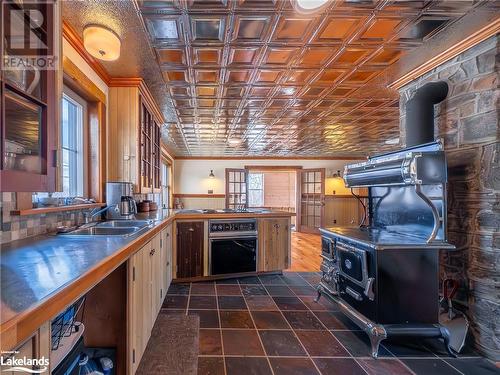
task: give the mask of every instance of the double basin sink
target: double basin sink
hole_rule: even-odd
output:
[[[111,220],[92,224],[88,224],[69,232],[60,234],[66,236],[120,236],[125,237],[137,234],[147,230],[152,226],[152,221],[148,220]]]

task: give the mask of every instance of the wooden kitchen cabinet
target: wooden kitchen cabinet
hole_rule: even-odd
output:
[[[290,220],[289,218],[267,218],[258,220],[258,234],[259,238],[258,257],[258,271],[277,271],[289,268],[291,255]]]
[[[159,312],[160,311],[164,293],[163,288],[163,275],[165,272],[165,266],[162,262],[162,243],[161,234],[157,234],[151,241],[151,249],[149,255],[150,255],[151,269],[152,295],[152,305],[151,314],[152,326]]]
[[[203,276],[204,266],[204,222],[199,221],[197,222],[177,222],[176,251],[177,260],[176,275],[177,278],[182,278],[199,277]]]
[[[150,337],[152,328],[161,308],[162,303],[166,292],[164,281],[166,272],[166,257],[162,256],[164,241],[160,232],[138,251],[130,257],[128,264],[128,290],[129,338],[129,373],[133,374],[137,369]]]
[[[108,137],[108,163],[107,167],[108,181],[116,181],[133,182],[135,193],[159,193],[161,189],[161,141],[160,126],[163,122],[163,118],[143,81],[134,79],[112,79],[109,90],[109,112]]]
[[[55,192],[57,187],[58,139],[61,90],[61,74],[60,55],[62,35],[60,30],[61,16],[61,2],[12,2],[2,2],[0,30],[0,53],[2,57],[0,67],[0,192]],[[32,56],[41,66],[22,69],[24,56]],[[36,11],[43,23],[38,27],[30,29],[28,23],[30,18]],[[32,48],[33,40],[45,46],[37,49]],[[54,63],[53,69],[40,68],[51,61]],[[27,35],[29,29],[30,38],[19,39],[23,35]],[[19,41],[24,42],[24,48],[19,48]]]
[[[45,323],[27,340],[16,348],[13,352],[18,352],[11,357],[21,359],[24,357],[32,359],[40,359],[43,357],[50,361],[51,347],[50,321]],[[5,371],[4,369],[15,366],[4,365],[0,367],[0,373],[8,375],[16,375],[20,373],[17,371]],[[2,354],[5,363],[10,358],[8,354]],[[43,368],[45,366],[38,367],[32,366],[29,370],[35,370]],[[47,371],[43,373],[51,373],[50,363],[47,366]]]
[[[164,292],[163,299],[164,299],[173,278],[173,266],[172,262],[173,258],[172,230],[172,225],[168,225],[161,233],[162,238],[161,257],[161,261],[165,268],[165,272],[162,273],[162,284]]]
[[[129,342],[128,353],[130,373],[134,374],[139,364],[151,334],[152,323],[151,314],[152,301],[151,284],[151,265],[150,260],[151,242],[149,242],[137,252],[129,258],[128,292],[129,328]]]

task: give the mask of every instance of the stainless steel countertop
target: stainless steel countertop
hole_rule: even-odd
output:
[[[141,235],[148,234],[144,232],[130,237],[104,236],[90,236],[86,238],[72,238],[50,234],[32,237],[2,245],[0,255],[0,304],[1,324],[48,297],[76,279],[112,254],[118,251]],[[141,218],[145,217],[156,220],[154,226],[160,225],[167,219],[173,216],[174,212],[170,210],[160,210],[155,213],[149,214],[140,214]]]
[[[151,236],[151,231],[158,226],[165,225],[168,220],[179,219],[205,220],[212,218],[251,217],[289,217],[294,214],[283,212],[268,212],[260,214],[253,213],[205,214],[183,214],[173,210],[161,209],[155,212],[138,214],[136,218],[154,220],[153,226],[149,231],[126,237],[89,236],[89,238],[59,236],[51,234],[43,235],[15,241],[1,246],[0,255],[0,323],[2,324],[32,309],[41,304],[51,296],[63,292],[66,287],[107,260],[110,259],[133,242]]]

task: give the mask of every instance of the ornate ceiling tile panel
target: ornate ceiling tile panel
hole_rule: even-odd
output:
[[[362,155],[395,148],[393,140],[399,138],[399,116],[398,95],[387,88],[380,79],[391,66],[473,10],[488,3],[484,1],[400,1],[332,0],[317,13],[297,14],[291,0],[174,0],[157,2],[139,1],[140,12],[160,67],[166,88],[172,99],[178,120],[163,126],[164,135],[181,156],[309,156]]]

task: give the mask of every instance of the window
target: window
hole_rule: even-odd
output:
[[[165,208],[169,208],[170,204],[170,182],[171,166],[165,162],[163,161],[162,160],[161,169],[161,187],[162,203],[162,207]]]
[[[249,173],[248,178],[248,183],[249,201],[248,203],[249,207],[262,207],[264,204],[264,173]]]
[[[86,193],[84,188],[85,152],[84,125],[86,113],[86,104],[84,100],[65,87],[62,102],[61,124],[62,172],[62,192],[59,196],[69,197],[82,196]]]

